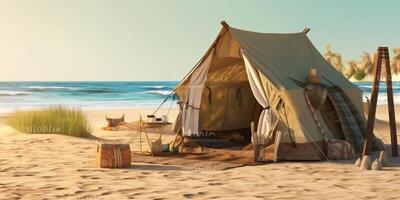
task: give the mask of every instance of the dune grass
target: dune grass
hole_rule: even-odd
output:
[[[24,111],[17,111],[11,115],[8,120],[8,124],[19,131],[26,133],[45,134],[60,134],[79,137],[87,137],[92,133],[93,129],[83,112],[79,109],[70,108],[66,108],[61,106],[53,107],[45,108],[40,110]]]

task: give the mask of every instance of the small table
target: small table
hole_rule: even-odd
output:
[[[164,122],[160,121],[150,122],[144,121],[140,115],[139,126],[139,134],[140,146],[141,154],[142,152],[143,154],[141,140],[142,142],[141,135],[142,130],[145,134],[150,150],[151,155],[153,156],[152,147],[149,138],[148,139],[147,129],[158,129],[160,134],[159,137],[159,138],[162,144],[162,134],[164,133],[165,127],[172,124],[171,122]]]

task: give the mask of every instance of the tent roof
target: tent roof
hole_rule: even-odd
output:
[[[333,84],[343,87],[348,87],[352,88],[356,87],[339,72],[335,69],[327,62],[313,45],[307,36],[304,32],[284,34],[268,33],[260,33],[242,30],[230,27],[229,29],[246,56],[248,56],[255,65],[260,71],[263,74],[280,89],[285,89],[290,90],[300,87],[292,80],[305,81],[311,68],[316,68],[323,84],[329,85]]]
[[[328,63],[313,45],[306,34],[309,29],[305,32],[289,33],[262,33],[243,30],[230,27],[224,20],[222,23],[223,27],[214,43],[200,61],[178,85],[178,87],[185,82],[188,76],[201,64],[203,59],[211,52],[211,49],[215,48],[219,40],[224,36],[226,32],[230,32],[230,34],[243,52],[259,70],[265,76],[280,90],[289,90],[298,89],[300,86],[296,84],[296,81],[305,82],[311,68],[316,68],[322,83],[326,85],[332,85],[332,83],[343,88],[359,89]]]

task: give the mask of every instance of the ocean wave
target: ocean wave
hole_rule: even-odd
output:
[[[374,87],[372,86],[358,86],[359,88],[364,89],[371,89]],[[392,86],[392,89],[400,89],[400,86]],[[386,85],[380,85],[380,87],[378,88],[383,89],[381,88],[386,89]]]
[[[157,85],[153,86],[143,86],[143,88],[157,89],[162,89],[168,87],[166,86],[160,85]]]
[[[0,92],[0,96],[19,96],[32,94],[28,92],[19,91],[15,91],[3,90],[1,91]]]
[[[377,103],[380,105],[387,104],[388,102],[387,97],[387,93],[383,92],[379,92],[378,94],[378,98]],[[394,93],[393,95],[394,103],[396,104],[400,104],[400,94],[398,93]],[[363,99],[365,103],[365,97],[367,97],[370,101],[371,97],[371,93],[363,93]]]
[[[30,87],[26,87],[33,90],[47,90],[56,89],[60,89],[73,90],[78,88],[72,87],[56,86],[28,86]]]
[[[114,91],[106,89],[80,89],[82,90],[78,90],[75,92],[85,93],[89,93],[93,94],[100,93],[110,93],[114,92]]]
[[[173,91],[167,90],[150,90],[143,93],[149,94],[152,94],[166,96],[170,95],[172,92]]]

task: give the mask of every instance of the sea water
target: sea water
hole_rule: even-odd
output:
[[[172,91],[178,82],[176,81],[133,81],[125,82],[94,81],[92,82],[0,82],[0,113],[12,112],[16,110],[32,109],[45,107],[62,105],[68,107],[74,107],[86,110],[117,109],[134,108],[153,108],[158,106],[166,97],[170,95]],[[163,106],[170,108],[172,97]],[[171,105],[176,107],[176,101]]]
[[[169,96],[174,88],[179,83],[176,81],[136,81],[114,82],[97,81],[95,82],[0,82],[0,113],[12,112],[16,110],[30,109],[61,105],[80,108],[84,110],[116,109],[137,108],[155,108],[168,96]],[[372,82],[356,82],[355,84],[364,92],[364,96],[370,97],[372,89]],[[378,104],[386,104],[386,85],[382,81],[379,93]],[[395,103],[400,103],[400,82],[393,82],[393,88]],[[176,107],[176,102],[172,102],[170,97],[167,102],[163,105],[165,108]]]

